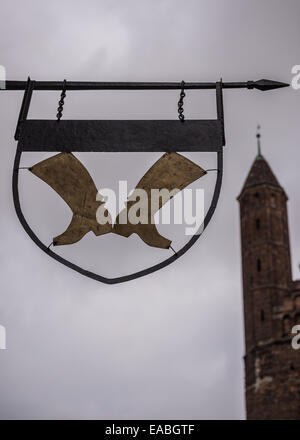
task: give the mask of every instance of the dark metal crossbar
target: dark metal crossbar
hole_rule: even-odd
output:
[[[220,151],[223,146],[223,134],[222,121],[217,120],[187,120],[183,125],[176,120],[62,120],[58,123],[54,120],[27,120],[22,123],[19,146],[23,151],[40,151],[107,152],[141,152],[200,151],[213,152]]]
[[[67,81],[65,90],[149,90],[178,90],[182,88],[182,82],[96,82],[74,81]],[[262,91],[275,89],[289,86],[289,84],[270,80],[263,79],[258,81],[236,82],[224,82],[222,85],[223,89],[238,89],[242,88],[263,90]],[[34,90],[62,90],[64,86],[64,81],[34,81]],[[192,89],[216,89],[216,82],[185,82],[184,86],[185,90]],[[21,81],[7,80],[5,83],[5,88],[0,89],[1,91],[10,90],[26,90],[27,81]]]

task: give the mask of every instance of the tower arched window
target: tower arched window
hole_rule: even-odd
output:
[[[260,220],[258,217],[255,222],[256,228],[256,230],[260,230]]]
[[[261,260],[259,259],[258,258],[256,263],[257,265],[257,272],[261,272]]]
[[[264,310],[261,310],[260,315],[261,322],[262,321],[266,320],[265,319],[265,317]]]
[[[291,325],[291,319],[289,315],[285,315],[283,318],[282,325],[282,335],[284,336],[288,336],[290,335],[292,326]]]
[[[271,194],[271,207],[274,208],[276,207],[276,196],[275,194]]]

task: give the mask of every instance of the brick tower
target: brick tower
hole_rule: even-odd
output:
[[[287,212],[287,197],[267,162],[261,154],[260,145],[260,133],[257,137],[258,147],[258,154],[251,168],[238,200],[240,205],[241,238],[243,282],[245,340],[246,349],[245,362],[247,419],[300,419],[300,350],[294,350],[291,345],[292,327],[300,322],[300,281],[292,282],[289,236]]]

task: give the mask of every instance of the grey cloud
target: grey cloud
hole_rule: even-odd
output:
[[[273,92],[226,91],[224,97],[227,144],[225,148],[225,173],[221,199],[214,218],[203,236],[184,258],[162,271],[124,285],[106,286],[84,278],[47,257],[27,237],[14,213],[11,191],[11,173],[15,148],[13,136],[21,99],[20,92],[0,93],[1,145],[1,284],[0,323],[7,328],[7,350],[0,351],[0,418],[133,418],[244,419],[243,380],[243,327],[238,205],[236,199],[256,153],[255,134],[256,123],[261,122],[263,152],[288,194],[294,271],[296,277],[300,254],[299,241],[296,233],[300,215],[298,206],[299,110],[299,91],[285,90]],[[54,1],[47,3],[30,0],[25,2],[13,0],[2,5],[0,20],[1,64],[5,65],[10,79],[26,79],[28,73],[35,79],[106,80],[217,80],[222,75],[224,80],[245,80],[265,77],[289,82],[291,67],[299,62],[299,2],[274,0],[180,1]],[[178,94],[173,92],[109,92],[89,93],[80,92],[67,95],[64,117],[105,118],[175,118]],[[160,251],[148,249],[137,240],[107,237],[94,238],[91,234],[77,247],[59,251],[92,267],[110,272],[115,258],[122,272],[161,259]],[[70,215],[62,201],[42,183],[25,174],[22,178],[22,205],[27,216],[45,241],[63,230]],[[79,155],[99,185],[116,185],[117,179],[127,177],[133,186],[157,157],[153,155],[102,157],[95,160],[87,155]],[[214,97],[212,93],[188,92],[185,102],[186,117],[209,117],[214,114]],[[59,93],[44,93],[34,95],[31,117],[55,117]],[[212,157],[196,155],[195,160],[206,166],[214,165]],[[163,232],[174,236],[179,246],[182,242],[177,229],[171,227]],[[29,155],[23,159],[27,164],[40,159]],[[211,175],[206,186],[211,190],[213,183]]]

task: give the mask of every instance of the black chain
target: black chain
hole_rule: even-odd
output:
[[[57,115],[56,114],[58,123],[59,122],[62,116],[63,112],[64,100],[66,96],[66,80],[63,81],[63,86],[60,99],[58,104]]]
[[[184,91],[184,87],[185,83],[183,80],[181,83],[181,89],[180,98],[178,102],[178,116],[179,120],[183,123],[185,118],[184,115],[184,111],[183,107],[184,101],[183,103],[184,98],[186,95]]]

